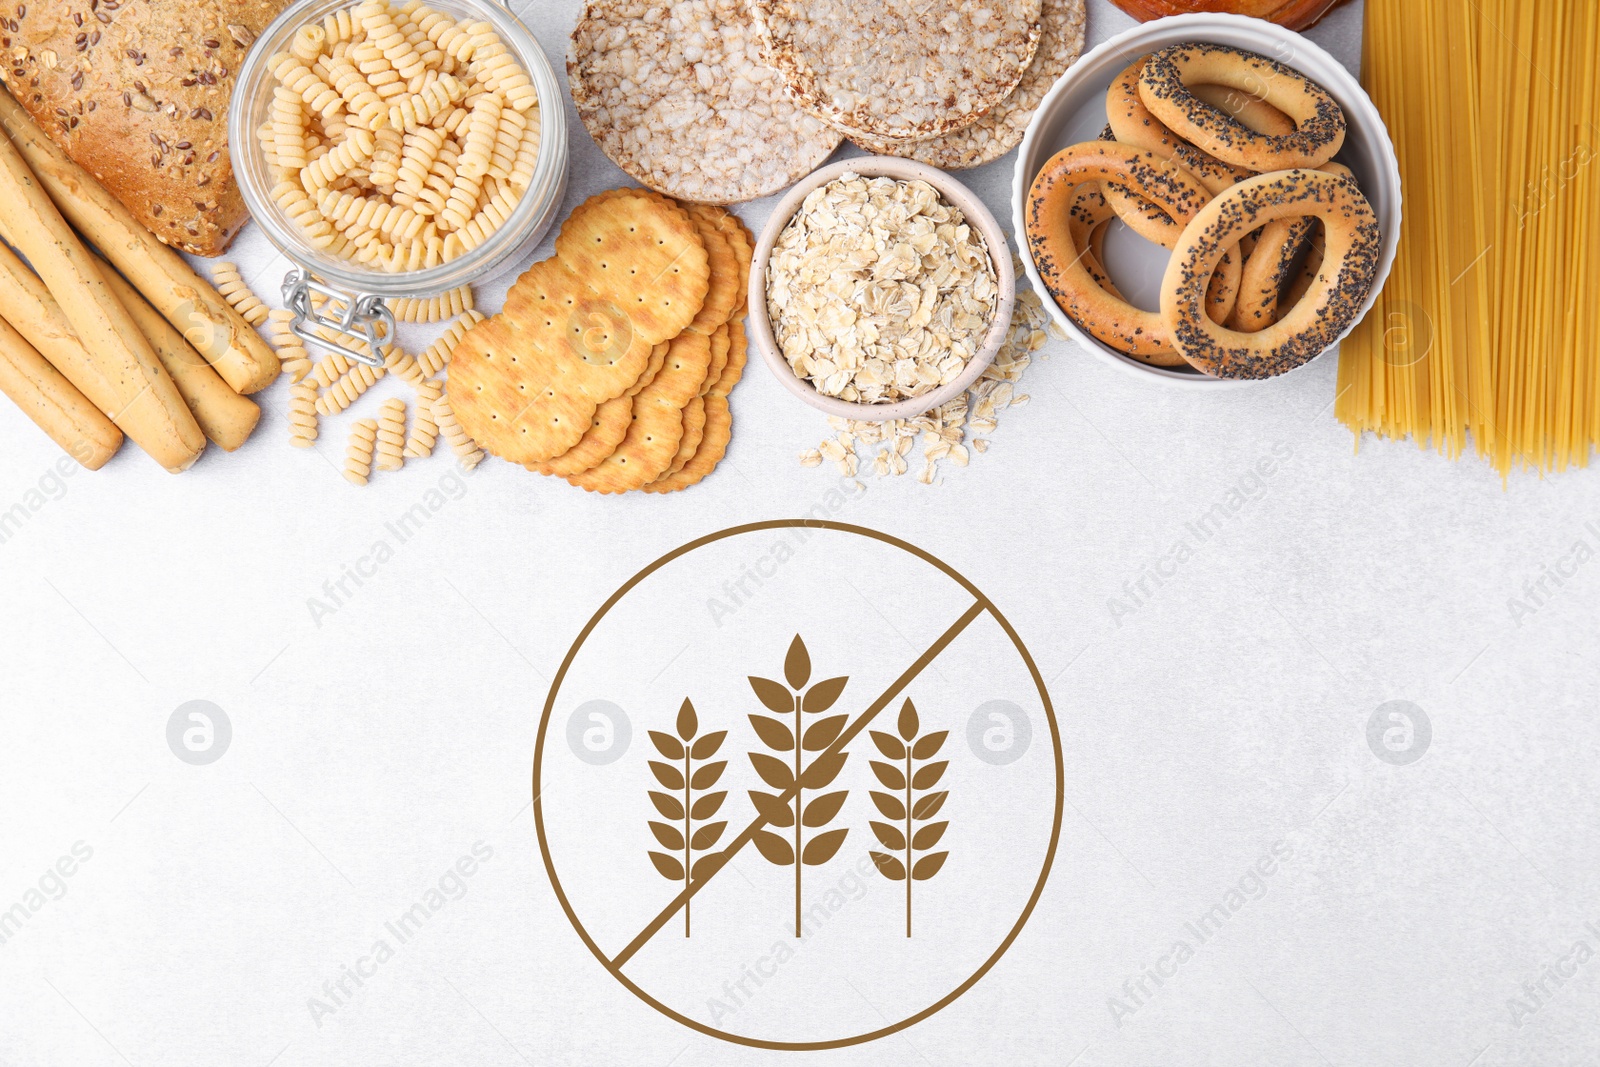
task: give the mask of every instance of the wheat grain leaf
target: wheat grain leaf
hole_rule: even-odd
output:
[[[869,735],[877,745],[880,751],[889,760],[900,760],[905,758],[906,752],[905,747],[901,741],[892,734],[882,731],[872,730]]]
[[[685,872],[680,861],[672,856],[663,853],[651,851],[649,856],[656,869],[665,877],[670,880],[681,881],[684,877]]]
[[[704,735],[694,742],[689,753],[695,759],[707,759],[714,756],[727,735],[727,730],[721,730]]]
[[[768,679],[749,676],[749,681],[756,696],[765,707],[774,712],[782,714],[794,712],[794,698],[792,693],[779,683]]]
[[[848,833],[848,829],[842,828],[821,833],[805,844],[803,851],[803,862],[807,865],[819,865],[827,862],[838,852]]]
[[[828,710],[839,698],[849,678],[841,676],[821,681],[806,691],[802,699],[802,707],[805,713],[818,713]]]
[[[671,820],[681,820],[684,815],[684,809],[682,803],[675,797],[670,794],[656,791],[650,791],[649,796],[656,808],[664,818]]]
[[[893,881],[903,881],[906,877],[905,869],[900,860],[888,855],[874,851],[869,853],[880,872]]]
[[[825,749],[843,732],[848,716],[838,715],[819,720],[806,729],[803,739],[803,748],[807,751],[820,751]]]
[[[692,817],[697,820],[707,819],[715,815],[727,796],[726,790],[713,793],[709,793],[694,801],[690,812]]]
[[[932,848],[936,845],[949,825],[947,820],[935,823],[931,823],[916,830],[912,838],[912,848],[919,852]]]
[[[898,719],[898,729],[902,738],[909,743],[918,733],[920,726],[918,715],[912,701],[908,698],[904,703]]]
[[[915,819],[922,820],[933,817],[941,808],[948,795],[948,790],[922,796],[914,804],[912,814]]]
[[[794,813],[792,807],[785,803],[780,797],[752,790],[749,795],[758,813],[772,825],[779,828],[791,827],[794,823]]]
[[[903,820],[906,816],[905,808],[901,800],[893,794],[874,791],[869,794],[879,811],[887,818],[893,820]]]
[[[948,735],[948,730],[942,730],[927,735],[916,741],[912,749],[912,755],[915,760],[920,761],[929,759],[938,752]]]
[[[892,764],[872,760],[871,765],[872,769],[879,780],[888,790],[901,790],[905,788],[906,782],[904,775],[900,769]]]
[[[676,827],[667,823],[651,821],[649,826],[656,839],[664,848],[675,851],[681,851],[684,846],[684,840],[682,832]]]
[[[916,862],[912,870],[912,877],[916,880],[926,880],[931,878],[940,870],[948,856],[948,852],[938,852],[923,857]]]
[[[933,787],[939,781],[948,765],[948,761],[939,761],[920,768],[915,772],[912,781],[912,788],[919,791]]]
[[[762,743],[773,750],[783,752],[791,751],[794,746],[794,735],[786,724],[769,716],[751,714],[748,717]]]
[[[698,729],[698,722],[695,710],[690,700],[686,698],[681,705],[676,724],[679,736],[686,742],[694,737]]]
[[[650,730],[649,736],[660,754],[667,760],[681,760],[685,754],[685,748],[678,739],[669,734],[660,731]]]
[[[812,790],[824,788],[831,784],[848,759],[848,753],[840,752],[818,756],[803,772],[801,784],[804,789]]]
[[[884,847],[896,852],[904,851],[906,845],[905,837],[900,829],[888,823],[873,821],[868,824]]]
[[[726,820],[713,823],[709,823],[695,830],[692,835],[690,841],[692,849],[701,850],[713,847],[726,827]]]
[[[804,805],[802,822],[804,826],[813,828],[826,825],[838,814],[849,792],[843,790],[818,796]]]
[[[784,792],[795,785],[791,767],[784,762],[764,753],[749,753],[752,764],[760,777],[769,785]]]
[[[684,778],[680,770],[670,764],[655,761],[651,761],[649,765],[658,781],[667,790],[681,790],[684,785]]]
[[[726,761],[717,761],[694,769],[690,783],[693,790],[709,789],[716,784],[727,765]]]
[[[716,852],[700,857],[694,861],[692,867],[692,874],[694,879],[702,882],[712,876],[723,864],[726,860],[726,854],[722,852]]]
[[[800,636],[796,635],[786,655],[784,667],[785,677],[791,689],[798,691],[805,687],[810,677],[811,663],[807,649]]]
[[[765,831],[757,831],[753,836],[753,841],[761,855],[771,863],[782,866],[792,865],[795,861],[794,852],[790,844],[783,838],[773,833]]]

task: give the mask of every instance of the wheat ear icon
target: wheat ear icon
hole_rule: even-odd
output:
[[[836,703],[848,680],[846,676],[826,679],[810,685],[811,663],[805,644],[798,634],[791,644],[784,662],[784,683],[750,675],[749,681],[759,702],[774,715],[750,714],[749,719],[760,741],[771,751],[793,754],[790,762],[760,751],[748,753],[757,774],[778,794],[750,791],[749,795],[759,814],[774,828],[793,828],[792,842],[767,829],[755,832],[753,841],[761,855],[773,864],[794,866],[795,937],[802,936],[802,867],[825,863],[837,853],[849,831],[843,828],[824,831],[805,841],[804,830],[825,827],[839,813],[849,791],[828,792],[805,803],[805,794],[831,785],[849,756],[846,752],[820,756],[805,764],[804,752],[823,752],[842,734],[848,717],[843,714],[817,718],[807,726],[804,716],[823,714]],[[784,796],[792,790],[792,805]]]
[[[664,821],[652,821],[648,824],[658,843],[670,852],[650,851],[649,856],[656,869],[666,878],[681,883],[688,889],[691,879],[707,872],[720,859],[717,853],[695,860],[695,854],[714,847],[726,827],[726,821],[695,823],[713,818],[727,796],[726,791],[703,793],[715,785],[726,767],[726,760],[696,765],[696,761],[713,759],[726,736],[727,731],[717,731],[698,736],[699,722],[691,700],[683,700],[676,722],[677,736],[660,731],[648,731],[651,740],[664,761],[651,761],[649,766],[664,791],[651,791],[648,795]],[[684,905],[684,937],[690,937],[690,908],[687,899]]]
[[[918,737],[920,721],[912,700],[906,699],[897,723],[899,735],[873,730],[870,735],[887,762],[873,760],[870,765],[880,783],[890,792],[872,791],[870,795],[879,812],[890,822],[873,821],[869,824],[879,843],[893,855],[873,850],[870,854],[879,871],[891,880],[905,882],[906,937],[912,937],[912,883],[934,878],[948,857],[947,850],[916,856],[938,844],[948,826],[948,821],[928,822],[941,810],[949,791],[926,792],[939,783],[949,761],[925,762],[937,755],[949,732],[942,730]]]

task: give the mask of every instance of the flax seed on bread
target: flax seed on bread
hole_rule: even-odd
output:
[[[256,37],[286,4],[277,0],[0,0],[0,79],[34,119],[76,161],[100,181],[163,242],[187,252],[213,257],[223,251],[248,216],[232,172],[227,148],[227,109],[237,70]]]

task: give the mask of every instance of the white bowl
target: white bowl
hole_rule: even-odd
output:
[[[806,403],[830,415],[854,420],[875,422],[914,418],[963,394],[992,362],[1009,330],[1015,295],[1015,280],[1007,238],[992,214],[970,190],[943,171],[911,160],[882,156],[855,157],[821,167],[793,186],[774,208],[754,250],[748,293],[750,334],[765,363],[786,389]],[[768,261],[778,237],[811,191],[847,173],[871,177],[885,176],[905,181],[922,180],[935,188],[947,202],[961,211],[971,226],[983,235],[996,275],[997,296],[995,314],[981,347],[954,381],[919,396],[891,403],[855,403],[821,394],[809,382],[797,376],[779,350],[769,317],[766,294]]]
[[[1026,241],[1023,210],[1033,178],[1056,151],[1073,144],[1097,140],[1106,123],[1105,97],[1111,81],[1136,58],[1172,44],[1194,41],[1211,42],[1255,51],[1297,69],[1328,91],[1346,113],[1347,137],[1337,159],[1350,167],[1374,209],[1382,231],[1378,268],[1372,288],[1351,327],[1370,310],[1390,271],[1396,251],[1401,221],[1401,182],[1393,145],[1381,116],[1354,76],[1337,60],[1301,34],[1262,20],[1228,14],[1198,13],[1159,18],[1112,37],[1080,58],[1053,86],[1031,120],[1019,150],[1013,178],[1013,224],[1027,276],[1054,319],[1086,350],[1140,378],[1188,387],[1217,388],[1249,383],[1212,377],[1189,368],[1156,367],[1131,358],[1100,342],[1061,311],[1041,280]],[[1169,253],[1118,225],[1108,237],[1107,268],[1119,288],[1136,304],[1154,310]]]

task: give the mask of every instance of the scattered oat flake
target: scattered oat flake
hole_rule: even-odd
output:
[[[922,484],[935,484],[939,459],[964,467],[970,463],[972,453],[987,453],[991,441],[985,436],[996,431],[996,411],[1028,402],[1028,396],[1014,391],[1031,359],[1028,354],[1041,330],[1049,320],[1042,304],[1030,289],[1018,295],[1007,336],[993,363],[965,395],[913,418],[869,423],[828,416],[827,424],[832,433],[815,449],[800,454],[805,466],[819,466],[825,457],[845,471],[851,463],[870,464],[876,476],[903,476],[910,470],[907,458],[920,438],[925,462],[915,479]]]

